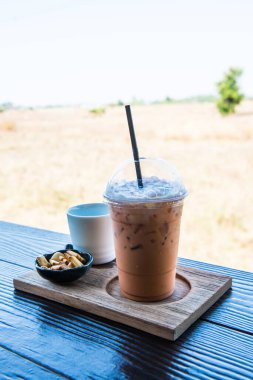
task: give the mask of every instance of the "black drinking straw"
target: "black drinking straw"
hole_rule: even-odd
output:
[[[138,149],[135,134],[134,127],[132,118],[130,105],[127,105],[125,106],[128,123],[131,141],[133,154],[134,158],[135,164],[136,173],[138,186],[139,188],[143,188],[143,184],[141,170],[140,164],[139,157]]]

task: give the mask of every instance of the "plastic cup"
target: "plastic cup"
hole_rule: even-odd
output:
[[[183,200],[187,192],[176,169],[165,161],[160,159],[143,159],[140,162],[143,175],[143,188],[139,188],[135,176],[133,160],[127,161],[117,170],[109,182],[104,195],[108,203],[114,231],[114,240],[120,287],[123,296],[136,301],[156,301],[164,299],[171,295],[174,291],[181,218],[183,206]]]

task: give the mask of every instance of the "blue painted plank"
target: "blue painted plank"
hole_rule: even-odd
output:
[[[137,379],[148,378],[153,379],[169,377],[186,379],[197,378],[249,379],[252,372],[253,354],[252,350],[253,340],[252,336],[226,328],[204,321],[199,321],[174,343],[155,337],[117,323],[111,322],[84,312],[79,312],[69,307],[17,291],[13,292],[12,283],[12,277],[20,274],[25,269],[6,263],[0,263],[0,271],[3,275],[0,284],[0,302],[1,306],[0,321],[1,339],[8,350],[16,352],[42,366],[54,369],[54,364],[58,363],[64,375],[78,379],[85,375],[95,378],[132,378],[135,374]]]
[[[253,367],[252,291],[253,281],[253,274],[179,258],[181,264],[230,275],[234,278],[233,290],[209,311],[205,315],[203,320],[196,323],[174,343],[150,335],[114,322],[109,321],[44,299],[13,290],[12,279],[26,272],[28,268],[32,268],[35,257],[45,251],[56,250],[69,241],[69,237],[63,234],[0,222],[0,345],[5,365],[11,365],[13,356],[16,358],[21,373],[20,378],[26,378],[21,363],[24,363],[24,369],[30,363],[35,372],[48,371],[48,376],[62,376],[75,379],[89,378],[93,379],[155,379],[159,378],[192,379],[252,379]],[[59,372],[55,373],[55,363],[57,363]]]
[[[0,380],[28,379],[26,380],[36,379],[59,380],[67,379],[71,379],[71,377],[66,377],[64,374],[60,375],[56,369],[56,372],[46,368],[25,357],[19,355],[19,353],[15,353],[1,346],[0,343]]]

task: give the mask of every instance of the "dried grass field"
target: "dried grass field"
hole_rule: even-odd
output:
[[[140,155],[164,158],[174,163],[181,173],[190,193],[185,202],[183,214],[179,256],[252,271],[253,265],[253,102],[247,101],[242,104],[235,115],[224,118],[219,115],[213,103],[174,103],[165,105],[139,106],[132,107]],[[54,109],[56,108],[29,110],[9,110],[0,114],[0,219],[27,225],[64,232],[68,232],[66,217],[66,209],[70,206],[79,203],[101,201],[106,182],[116,167],[123,160],[132,156],[124,107],[108,107],[104,115],[94,115],[83,107]]]

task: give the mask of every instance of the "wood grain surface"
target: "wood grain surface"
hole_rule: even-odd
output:
[[[179,258],[179,264],[215,272],[233,277],[233,287],[175,342],[170,342],[135,329],[64,305],[19,291],[13,291],[13,278],[21,276],[29,269],[33,269],[34,260],[37,255],[56,250],[64,246],[70,240],[67,235],[1,222],[0,227],[0,317],[0,378],[9,379],[97,379],[252,379],[253,364],[253,274]]]
[[[51,282],[40,277],[36,270],[27,273],[20,277],[14,279],[14,288],[82,310],[116,321],[166,339],[175,340],[211,306],[232,286],[232,278],[220,275],[197,269],[177,266],[177,278],[176,285],[181,282],[181,286],[177,288],[178,299],[171,303],[171,297],[161,302],[154,302],[146,303],[127,300],[123,297],[113,297],[109,290],[117,278],[117,268],[115,263],[99,267],[99,266],[91,268],[89,272],[79,280],[72,283],[58,284]],[[186,288],[188,290],[186,296],[185,293]]]

